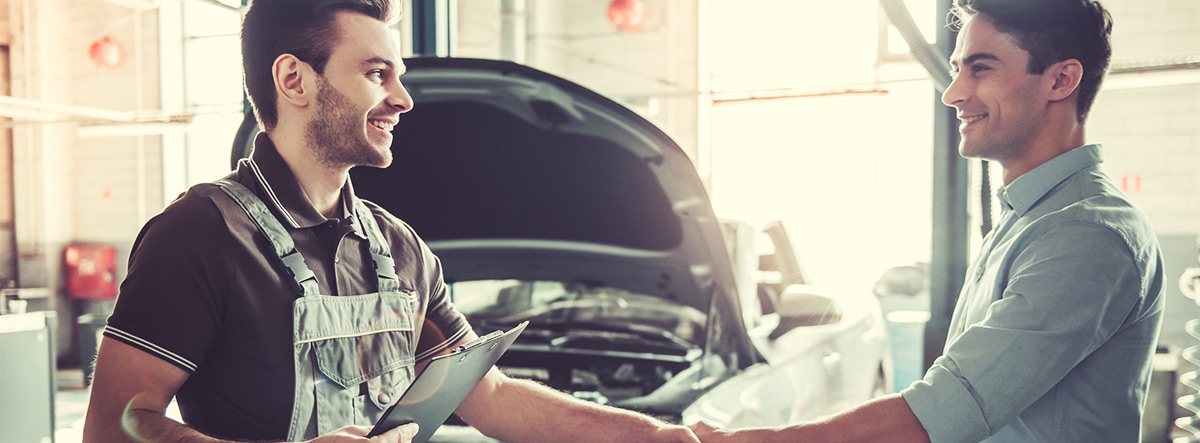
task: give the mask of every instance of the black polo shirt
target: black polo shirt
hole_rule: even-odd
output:
[[[135,347],[188,371],[191,375],[176,395],[183,419],[192,427],[210,436],[252,440],[286,438],[293,404],[292,305],[299,294],[264,236],[235,201],[214,184],[196,184],[145,225],[133,246],[127,275],[104,335]],[[326,219],[311,205],[288,166],[265,134],[259,134],[253,155],[227,177],[246,186],[263,201],[289,233],[316,277],[322,295],[359,295],[377,292],[377,281],[367,239],[351,209],[356,198],[349,181],[342,190],[342,219]],[[373,203],[365,201],[391,248],[401,289],[419,294],[417,360],[433,355],[460,339],[469,330],[465,320],[449,301],[439,261],[408,225]]]

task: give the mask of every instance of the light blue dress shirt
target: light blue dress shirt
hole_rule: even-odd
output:
[[[1102,161],[1100,145],[1086,145],[1063,154],[1022,175],[998,192],[1003,218],[983,242],[979,256],[970,267],[952,319],[944,352],[921,380],[900,392],[934,442],[1137,442],[1163,308],[1163,271],[1158,242],[1148,220],[1098,167]]]

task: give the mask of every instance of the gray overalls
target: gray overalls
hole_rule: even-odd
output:
[[[378,277],[378,292],[364,295],[344,296],[321,295],[314,274],[294,246],[292,237],[261,200],[241,184],[223,179],[215,183],[239,204],[267,238],[295,283],[294,287],[300,295],[293,304],[293,351],[295,378],[295,389],[288,440],[294,441],[311,439],[349,425],[372,426],[412,383],[416,337],[414,315],[418,301],[414,293],[401,291],[389,248],[368,208],[359,200],[353,209],[360,227],[367,237]]]

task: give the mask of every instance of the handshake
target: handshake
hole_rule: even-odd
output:
[[[651,436],[651,441],[655,443],[701,443],[751,441],[740,437],[736,437],[733,432],[713,427],[702,420],[687,427],[676,425],[663,425]],[[356,426],[350,426],[308,442],[315,443],[354,442],[366,441],[376,443],[409,443],[416,436],[419,429],[415,423],[409,423],[392,429],[386,433],[367,439],[366,435],[369,428]]]

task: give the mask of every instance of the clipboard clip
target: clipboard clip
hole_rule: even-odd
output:
[[[504,330],[497,330],[493,332],[483,336],[474,341],[460,346],[455,349],[452,353],[457,353],[464,352],[492,341],[504,334]]]

